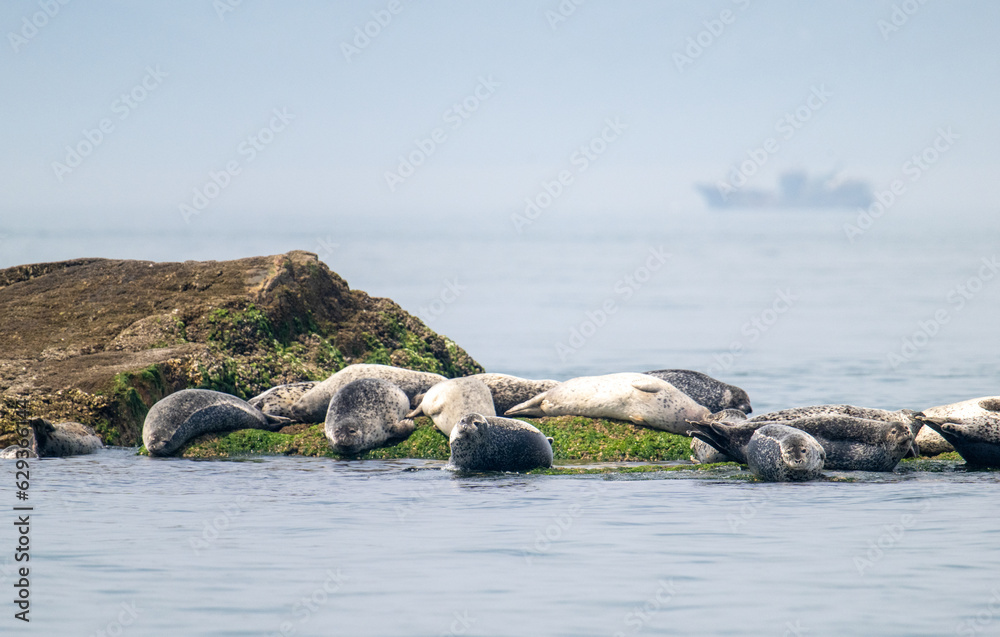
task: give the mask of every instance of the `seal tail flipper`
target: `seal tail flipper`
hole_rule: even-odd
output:
[[[726,431],[726,426],[718,423],[701,423],[688,421],[691,428],[687,433],[691,436],[703,441],[721,452],[735,459],[739,459],[743,454],[734,452],[733,445]]]
[[[411,400],[411,408],[416,409],[420,407],[426,392],[424,392],[415,395]]]
[[[524,416],[541,416],[545,415],[541,407],[543,401],[547,393],[544,392],[526,401],[514,406],[507,410],[504,415],[509,416],[519,415]]]
[[[416,428],[413,420],[409,418],[405,418],[396,422],[390,429],[391,438],[395,439],[399,438],[404,439],[410,436]]]
[[[412,419],[424,415],[422,404],[422,403],[418,403],[417,407],[410,412],[403,417],[407,419]]]
[[[262,412],[266,418],[269,425],[272,425],[275,430],[280,429],[295,422],[292,418],[274,415]]]
[[[940,425],[947,423],[949,419],[942,417],[934,417],[928,416],[921,412],[914,416],[915,420],[923,425],[925,424],[937,432],[941,434]]]

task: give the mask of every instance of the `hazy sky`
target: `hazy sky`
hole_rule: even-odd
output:
[[[351,217],[366,213],[513,215],[566,170],[559,204],[583,212],[616,210],[654,214],[704,206],[692,183],[721,179],[770,137],[779,144],[748,183],[769,188],[783,169],[839,170],[884,190],[895,179],[912,179],[905,162],[939,144],[907,193],[906,206],[996,212],[995,178],[999,170],[1000,4],[992,2],[749,1],[675,2],[433,2],[429,1],[283,2],[236,0],[168,2],[75,2],[11,0],[1,6],[0,233],[52,225],[102,227],[129,217],[142,226],[183,227],[182,205],[202,208],[191,219],[239,220],[277,212],[293,217]],[[422,164],[388,178],[411,153]],[[791,113],[796,127],[778,123]]]

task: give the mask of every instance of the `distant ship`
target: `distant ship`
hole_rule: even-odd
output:
[[[834,173],[812,178],[804,171],[791,171],[781,174],[778,191],[746,188],[735,188],[727,190],[711,184],[697,184],[696,188],[701,193],[709,207],[722,209],[741,208],[849,208],[858,207],[867,208],[873,201],[872,187],[867,182],[859,180],[840,180]]]

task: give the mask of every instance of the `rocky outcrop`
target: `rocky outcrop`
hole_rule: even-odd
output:
[[[16,420],[34,417],[74,420],[94,427],[108,444],[139,444],[141,423],[150,406],[164,396],[182,388],[198,387],[224,391],[246,399],[274,385],[323,378],[348,364],[362,362],[390,364],[454,377],[483,371],[480,365],[457,345],[432,331],[392,301],[355,290],[311,253],[294,251],[287,254],[226,261],[163,263],[127,260],[87,259],[19,266],[0,271],[0,448],[11,443]]]

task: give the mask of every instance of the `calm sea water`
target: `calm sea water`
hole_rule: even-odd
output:
[[[630,476],[455,476],[436,463],[277,458],[212,462],[147,459],[116,448],[91,457],[37,460],[32,471],[33,619],[28,628],[3,619],[4,631],[49,635],[225,635],[897,635],[1000,634],[1000,474],[902,470],[892,475],[859,475],[858,481],[785,485],[745,484],[728,473]],[[430,227],[417,218],[390,223],[337,219],[268,236],[219,226],[201,232],[96,234],[72,229],[39,235],[7,232],[1,265],[91,256],[161,260],[222,259],[300,249],[315,251],[354,287],[392,298],[464,347],[491,371],[561,379],[578,375],[669,367],[700,369],[748,390],[757,413],[797,405],[840,402],[876,407],[916,409],[1000,392],[1000,279],[987,264],[1000,256],[998,220],[940,215],[914,220],[888,214],[852,244],[841,228],[852,214],[759,213],[571,220],[552,212],[517,235],[502,211],[494,220],[459,220]],[[7,523],[0,540],[13,547],[13,532]]]

